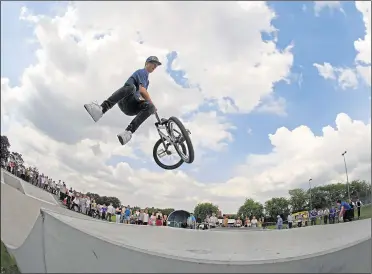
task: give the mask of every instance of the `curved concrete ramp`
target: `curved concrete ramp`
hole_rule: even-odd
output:
[[[16,189],[22,193],[28,196],[46,203],[53,205],[59,205],[53,196],[53,195],[27,182],[26,182],[3,169],[1,169],[1,179],[2,183],[6,184]]]
[[[6,171],[2,169],[1,170],[1,182],[10,186],[25,194],[21,181],[19,178]]]
[[[190,272],[201,273],[205,272],[268,273],[371,273],[371,219],[348,223],[269,232],[261,231],[237,232],[227,231],[202,231],[162,227],[127,225],[103,222],[29,197],[6,184],[1,184],[1,191],[1,238],[15,257],[22,273],[130,273],[181,273]]]
[[[276,233],[260,233],[260,238],[252,232],[246,234],[242,233],[220,233],[209,233],[205,231],[186,230],[178,229],[109,224],[93,220],[89,221],[42,210],[30,234],[22,246],[11,251],[15,256],[22,272],[45,273],[59,272],[68,273],[78,272],[91,273],[152,273],[156,272],[169,273],[193,272],[198,273],[208,272],[227,273],[231,272],[248,273],[258,272],[263,273],[307,273],[311,272],[322,273],[371,272],[371,240],[367,233],[362,233],[367,237],[356,242],[349,240],[342,235],[333,237],[322,230],[316,229],[306,236],[307,229],[280,231]],[[338,227],[337,232],[342,233],[349,229],[354,234],[370,231],[370,220],[347,224],[347,228]],[[293,242],[299,239],[297,231],[305,232],[301,235],[309,238],[302,238],[302,243],[306,243],[309,248],[301,247]],[[303,241],[317,235],[320,241]],[[283,239],[288,240],[286,245],[279,247],[283,243]],[[253,246],[259,242],[262,246]],[[290,236],[291,231],[296,235]],[[295,257],[297,253],[301,258]],[[267,242],[273,240],[277,242]]]

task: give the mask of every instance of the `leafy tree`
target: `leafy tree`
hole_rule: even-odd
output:
[[[170,216],[168,215],[174,211],[176,210],[173,208],[166,208],[164,209],[159,210],[161,211],[163,215],[165,215]]]
[[[319,187],[315,187],[311,189],[311,200],[312,208],[320,209],[321,208],[329,207],[332,203],[331,199],[332,200],[331,194],[330,187],[321,186]],[[310,190],[308,190],[308,193],[310,199]]]
[[[258,218],[263,216],[264,215],[263,212],[264,208],[262,204],[258,202],[253,200],[254,199],[249,199],[247,198],[244,204],[239,208],[238,213],[237,215],[242,218],[245,219],[246,217],[250,217],[255,216]]]
[[[211,203],[199,203],[195,208],[194,210],[194,214],[196,218],[200,218],[203,221],[206,217],[208,214],[209,216],[213,213],[217,214],[218,212],[218,206]]]
[[[344,184],[339,183],[337,184],[331,184],[323,186],[313,187],[311,190],[311,197],[312,207],[315,208],[321,208],[328,207],[332,205],[339,199],[343,200],[347,198],[347,192],[346,185]],[[310,197],[310,190],[307,190],[307,193]]]
[[[308,194],[305,190],[298,188],[290,190],[288,192],[290,196],[289,201],[290,204],[292,209],[292,212],[299,212],[308,209],[308,204],[309,198]]]
[[[20,170],[25,168],[24,165],[24,161],[22,156],[23,155],[17,152],[11,152],[10,156],[9,156],[11,159],[15,164],[14,168],[16,172],[19,172]]]
[[[344,200],[348,200],[347,185],[342,183],[338,183],[336,184],[330,184],[322,186],[313,187],[311,190],[311,200],[313,208],[322,208],[331,206],[335,204],[338,199]],[[368,182],[358,180],[354,180],[349,184],[351,198],[353,199],[357,198],[361,196],[366,197],[370,197],[371,189],[371,184],[367,183]],[[307,190],[307,195],[310,195],[310,190]]]
[[[107,197],[108,199],[107,204],[108,206],[111,202],[112,203],[114,207],[122,206],[121,205],[121,201],[116,197]]]
[[[368,183],[364,180],[355,180],[351,182],[349,188],[350,188],[350,192],[351,198],[355,198],[353,199],[359,198],[365,200],[367,200],[365,198],[369,197],[368,201],[365,202],[370,202],[371,194],[371,183]]]
[[[97,204],[98,202],[98,200],[100,197],[101,196],[95,193],[93,193],[87,192],[86,195],[90,197],[90,198],[95,200],[96,202]]]
[[[1,139],[1,165],[4,166],[6,165],[6,161],[7,162],[10,155],[10,150],[9,152],[10,144],[8,139],[5,135],[3,136],[2,134]]]
[[[290,211],[289,205],[290,206],[289,200],[283,197],[278,197],[280,198],[273,198],[265,202],[265,205],[266,215],[268,215],[272,217],[276,217],[277,215],[281,215],[288,216],[288,215]]]
[[[92,198],[96,201],[97,204],[101,204],[101,205],[105,204],[107,207],[111,202],[114,207],[122,206],[120,200],[116,197],[100,196],[97,194],[88,192],[86,195]]]

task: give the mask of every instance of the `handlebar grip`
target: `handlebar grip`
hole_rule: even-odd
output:
[[[158,122],[160,123],[160,119],[158,114],[159,113],[155,112],[155,116]]]

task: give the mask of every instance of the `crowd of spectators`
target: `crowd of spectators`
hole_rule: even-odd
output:
[[[65,207],[76,212],[102,220],[111,222],[115,220],[115,222],[120,223],[144,225],[165,226],[167,225],[167,215],[163,215],[160,211],[156,211],[150,212],[148,208],[142,209],[136,209],[124,205],[114,208],[113,203],[105,204],[97,204],[95,200],[87,195],[67,187],[66,183],[58,179],[58,183],[49,176],[42,173],[35,172],[30,168],[21,168],[15,169],[13,164],[9,163],[6,167],[7,171],[33,185],[42,189],[56,196]]]
[[[149,212],[149,208],[141,209],[137,209],[131,208],[129,204],[126,206],[122,205],[115,208],[112,203],[107,204],[97,204],[95,200],[87,195],[75,192],[66,188],[63,188],[59,197],[63,205],[64,205],[69,209],[94,218],[111,222],[115,221],[117,223],[133,224],[140,225],[167,226],[167,215],[163,215],[160,211]]]
[[[67,187],[65,183],[60,180],[57,182],[43,173],[34,172],[31,168],[15,169],[10,163],[6,168],[10,172],[24,180],[52,194],[56,195],[64,206],[69,209],[95,218],[111,222],[115,219],[115,223],[120,223],[144,225],[167,226],[167,215],[163,215],[160,211],[149,212],[149,208],[141,209],[136,209],[124,205],[114,208],[113,203],[105,204],[97,204],[93,198]],[[275,224],[277,229],[301,227],[323,224],[325,225],[338,223],[341,221],[347,222],[355,219],[355,210],[359,220],[362,203],[358,198],[354,201],[350,200],[347,202],[338,200],[337,205],[329,208],[323,208],[288,214],[284,223],[282,214],[277,216],[277,220]],[[239,217],[232,220],[225,216],[221,219],[217,218],[215,213],[206,216],[205,220],[197,222],[195,216],[191,213],[190,217],[184,222],[182,227],[194,229],[208,229],[218,227],[261,228],[265,228],[271,223],[265,222],[265,217],[257,218],[254,216],[243,220]]]
[[[339,200],[336,202],[337,206],[328,207],[317,209],[315,208],[308,212],[301,212],[298,214],[289,214],[287,217],[287,221],[288,227],[284,227],[290,229],[294,227],[304,227],[310,225],[322,225],[333,224],[341,222],[347,222],[355,220],[355,209],[357,214],[356,218],[360,219],[361,208],[363,204],[358,198],[354,201],[350,200],[348,202]],[[276,225],[278,229],[284,228],[282,216],[278,215],[277,218],[278,219]]]

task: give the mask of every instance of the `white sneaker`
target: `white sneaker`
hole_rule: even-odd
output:
[[[95,122],[96,122],[103,116],[102,107],[96,103],[91,103],[89,104],[85,104],[84,106],[87,111]]]
[[[128,131],[125,131],[117,135],[118,138],[120,143],[122,144],[120,145],[124,145],[126,144],[131,140],[132,136],[132,132]]]

